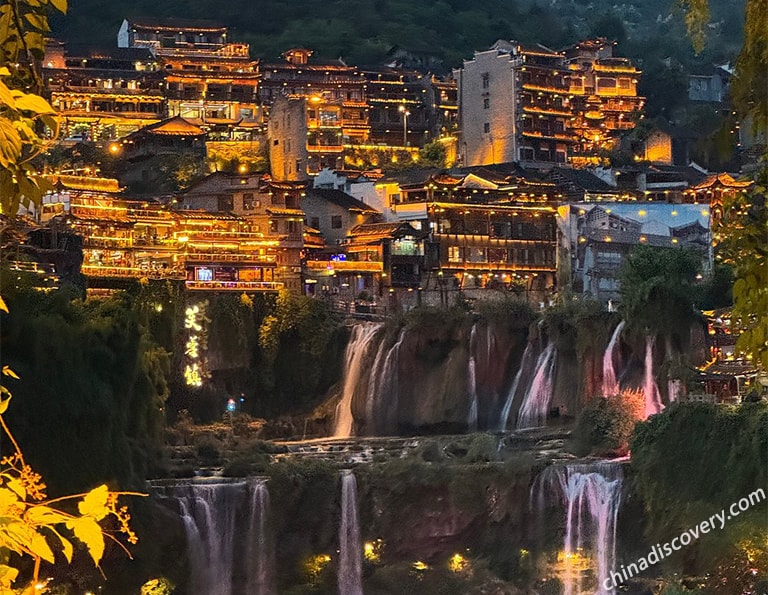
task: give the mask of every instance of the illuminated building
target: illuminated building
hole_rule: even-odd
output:
[[[159,203],[124,199],[115,180],[69,176],[55,176],[55,191],[45,196],[39,213],[40,221],[52,229],[75,234],[82,238],[83,265],[82,272],[88,279],[89,287],[117,287],[121,279],[161,278],[184,280],[188,290],[227,291],[276,291],[285,285],[277,280],[283,236],[259,228],[255,220],[229,213],[194,210],[172,211]],[[301,244],[300,222],[298,231],[293,240]]]
[[[131,184],[134,188],[138,185],[146,192],[155,192],[167,185],[168,173],[160,167],[165,157],[186,157],[202,171],[204,167],[206,155],[206,133],[202,128],[183,118],[176,116],[145,127],[127,136],[117,143],[110,145],[122,159],[121,181],[126,184]]]
[[[365,242],[360,246],[350,244],[350,237],[353,229],[364,228],[378,221],[381,213],[368,205],[340,190],[329,188],[311,188],[301,199],[301,206],[309,227],[318,230],[324,240],[324,249],[313,249],[304,261],[305,278],[318,285],[316,290],[326,289],[338,292],[344,296],[352,298],[362,291],[370,292],[380,283],[383,266],[381,250],[374,248],[367,248]]]
[[[362,74],[367,80],[367,98],[369,106],[370,143],[394,146],[422,146],[430,134],[431,107],[427,93],[429,78],[419,72],[387,67],[362,69]]]
[[[738,181],[726,173],[715,173],[708,176],[698,183],[690,187],[682,193],[683,202],[690,202],[708,205],[714,222],[724,217],[724,201],[738,193],[746,191],[753,186],[754,182],[750,180]]]
[[[642,111],[645,98],[637,96],[637,85],[641,73],[628,59],[613,56],[615,43],[602,38],[580,42],[563,51],[567,63],[570,100],[574,118],[570,124],[579,141],[574,147],[571,161],[577,166],[597,162],[599,151],[612,151],[619,136],[624,132],[633,129]]]
[[[232,174],[217,172],[192,185],[180,198],[178,217],[184,216],[189,208],[205,211],[215,218],[234,217],[242,227],[244,243],[239,242],[238,253],[244,254],[253,262],[266,262],[273,271],[263,273],[287,288],[298,291],[301,287],[301,258],[303,247],[302,231],[304,214],[299,205],[300,196],[305,190],[305,185],[271,181],[269,177],[256,174]],[[233,261],[230,253],[225,256]]]
[[[165,19],[141,18],[124,20],[117,35],[118,48],[148,48],[159,62],[164,73],[168,115],[198,120],[197,124],[226,128],[242,122],[257,122],[260,117],[257,94],[259,75],[258,61],[250,59],[248,44],[228,42],[228,28],[213,22],[171,18]]]
[[[473,59],[464,61],[463,67],[455,72],[458,84],[461,139],[459,149],[465,164],[470,166],[514,162],[525,163],[529,166],[542,166],[566,162],[569,148],[575,140],[569,128],[572,111],[569,100],[568,73],[561,55],[541,45],[527,46],[519,43],[498,40],[489,51],[475,52]]]
[[[48,41],[43,67],[46,95],[61,117],[61,138],[73,141],[104,141],[119,138],[162,119],[166,110],[163,83],[164,75],[157,59],[148,49],[140,48],[105,49]]]
[[[301,48],[292,48],[284,53],[285,62],[262,64],[262,79],[259,85],[259,97],[268,112],[271,166],[275,179],[296,180],[306,179],[307,173],[314,173],[325,167],[342,168],[344,145],[365,145],[369,138],[368,107],[366,96],[365,80],[356,68],[337,61],[322,62],[311,60],[312,50]],[[284,158],[273,158],[272,153],[275,149],[286,154]]]
[[[513,287],[542,296],[554,287],[556,264],[555,204],[557,199],[556,185],[513,164],[501,166],[460,168],[438,173],[426,171],[421,181],[413,176],[399,182],[398,202],[390,206],[399,220],[408,222],[418,231],[429,233],[429,242],[426,248],[425,265],[429,272],[421,281],[423,287],[435,289],[450,283],[451,287],[474,288],[496,288]],[[377,186],[386,189],[391,181],[385,178],[377,182]]]

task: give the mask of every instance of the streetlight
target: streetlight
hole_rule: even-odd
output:
[[[411,113],[406,109],[405,105],[401,105],[397,110],[403,114],[403,146],[407,148],[407,118]]]

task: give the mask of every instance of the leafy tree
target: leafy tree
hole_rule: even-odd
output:
[[[433,141],[423,146],[419,152],[419,165],[423,167],[436,167],[441,168],[445,167],[447,155],[445,145],[439,141]]]
[[[50,30],[47,13],[51,7],[62,12],[66,11],[66,0],[20,0],[3,3],[0,10],[0,213],[15,215],[21,204],[28,205],[39,200],[48,187],[47,183],[35,174],[31,161],[45,150],[49,142],[42,133],[44,127],[54,131],[53,138],[57,136],[58,126],[54,109],[39,95],[43,86],[38,66],[44,55],[44,37]]]
[[[768,163],[759,174],[756,185],[747,192],[738,193],[725,198],[723,216],[714,231],[724,239],[718,247],[718,257],[734,267],[736,278],[733,288],[734,305],[733,322],[741,332],[737,342],[737,348],[752,357],[753,361],[761,363],[764,369],[768,369],[768,240],[768,206],[766,202],[766,189],[768,185]]]
[[[671,338],[677,337],[682,345],[691,325],[697,318],[693,300],[696,277],[701,265],[700,258],[695,252],[684,249],[661,248],[639,245],[631,251],[621,271],[620,283],[621,303],[621,312],[629,327],[645,334],[648,330],[655,335],[662,335]]]
[[[676,403],[637,426],[631,442],[631,463],[634,477],[633,490],[642,497],[648,521],[646,533],[650,543],[665,542],[685,529],[694,526],[760,488],[768,492],[768,402],[744,404],[734,407],[700,403]],[[756,584],[767,579],[765,565],[760,563],[768,558],[768,534],[765,523],[768,502],[763,500],[727,522],[723,530],[719,527],[685,549],[685,572],[690,576],[709,576],[707,593],[731,595],[760,592]]]
[[[49,499],[42,478],[26,461],[19,445],[9,429],[3,416],[8,408],[12,395],[6,386],[0,384],[0,427],[12,446],[11,453],[0,460],[0,551],[3,555],[3,561],[0,565],[0,595],[32,595],[48,591],[47,582],[41,582],[41,562],[55,563],[54,548],[71,564],[74,550],[70,535],[83,544],[94,563],[98,566],[105,549],[105,537],[114,541],[126,551],[124,546],[111,535],[103,532],[99,523],[110,516],[116,520],[120,532],[125,533],[130,544],[138,541],[128,523],[130,519],[127,508],[118,504],[118,497],[128,492],[110,492],[106,485],[101,485],[84,494],[78,494]],[[8,553],[31,558],[34,562],[31,578],[24,584],[13,587],[19,578],[19,570],[8,563]],[[77,514],[61,510],[56,506],[77,501]],[[2,375],[16,380],[20,379],[9,366],[3,365]],[[0,310],[9,313],[5,303],[0,297]]]
[[[768,12],[768,0],[747,0],[744,33],[744,42],[736,62],[735,76],[731,89],[731,96],[735,107],[741,116],[751,116],[756,130],[761,131],[768,129],[768,47],[768,27],[765,16]],[[685,10],[686,26],[697,53],[704,49],[706,41],[706,30],[710,17],[710,7],[709,0],[676,0]]]

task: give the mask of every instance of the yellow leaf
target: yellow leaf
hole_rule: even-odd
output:
[[[58,10],[63,13],[67,13],[67,0],[51,0],[51,4]]]
[[[19,571],[16,569],[6,565],[0,565],[0,584],[4,587],[9,587],[16,579],[18,575]]]
[[[1,400],[0,401],[0,415],[4,414],[7,410],[11,399],[11,395],[7,399]],[[7,393],[7,389],[4,388],[6,387],[0,387],[1,388],[6,390],[2,391]]]
[[[75,519],[71,519],[65,525],[74,532],[76,538],[84,544],[87,548],[91,557],[96,565],[98,565],[102,557],[104,549],[104,538],[100,527],[96,521],[90,517],[83,517]]]
[[[0,488],[0,516],[7,516],[7,512],[10,508],[14,508],[20,506],[23,508],[24,504],[20,502],[16,493],[10,489],[4,488]]]
[[[24,96],[16,99],[16,109],[33,112],[37,114],[50,114],[55,113],[55,111],[46,100],[39,96],[32,94],[25,94]]]
[[[53,564],[55,560],[54,555],[44,536],[34,531],[30,535],[29,543],[27,545],[28,549],[35,555],[43,559],[44,560]]]
[[[51,529],[53,533],[58,539],[60,543],[62,548],[62,552],[69,563],[72,561],[73,549],[72,543],[61,535],[55,530]]]
[[[10,313],[9,312],[8,308],[4,301],[2,297],[0,297],[0,310],[5,311],[6,313]]]
[[[8,482],[7,487],[11,490],[22,500],[26,500],[26,490],[22,481],[17,478],[13,478]]]
[[[11,370],[9,366],[3,366],[2,371],[3,375],[9,376],[15,379],[19,379],[19,378],[12,369]]]
[[[0,67],[0,77],[5,76],[10,76],[10,72],[8,68],[6,67]]]
[[[1,102],[11,108],[14,108],[15,104],[15,101],[12,94],[7,86],[0,81],[0,102]]]
[[[47,506],[38,505],[30,507],[26,512],[24,516],[24,520],[33,525],[38,526],[44,525],[49,526],[65,523],[71,519],[71,517]]]
[[[98,521],[104,518],[109,512],[106,505],[109,492],[106,485],[102,485],[88,492],[81,502],[78,503],[78,511],[84,516],[91,517]]]

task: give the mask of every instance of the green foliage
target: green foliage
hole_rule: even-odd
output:
[[[54,493],[74,492],[101,482],[114,481],[126,486],[142,480],[156,459],[162,430],[164,401],[167,396],[170,361],[168,354],[153,343],[139,320],[139,314],[123,299],[72,301],[65,290],[43,293],[32,290],[7,288],[7,296],[11,311],[2,327],[3,363],[11,366],[26,380],[14,389],[19,405],[8,413],[21,442],[25,443],[28,457],[43,473]]]
[[[698,403],[675,403],[661,413],[638,425],[631,443],[633,480],[632,490],[643,498],[649,524],[646,532],[650,542],[667,541],[685,529],[695,526],[714,515],[760,488],[768,492],[768,402],[729,407]],[[685,549],[685,570],[690,575],[708,576],[705,592],[732,595],[756,592],[757,582],[766,580],[765,563],[768,559],[768,533],[765,526],[768,502],[763,500],[737,516],[728,518],[724,528],[719,527]]]
[[[484,433],[477,433],[473,435],[466,454],[463,459],[465,463],[475,463],[492,462],[499,459],[499,453],[498,449],[499,443],[498,437],[492,434]]]
[[[703,310],[710,310],[724,308],[733,305],[733,295],[734,273],[733,266],[716,263],[712,274],[701,284],[697,288],[695,302],[697,307]]]
[[[513,329],[527,328],[536,318],[536,313],[527,300],[506,296],[501,299],[485,300],[481,300],[475,303],[474,310],[485,320],[489,323],[501,326],[502,328]]]
[[[439,141],[434,141],[424,145],[419,152],[419,167],[433,167],[442,168],[446,166],[446,162],[447,154],[445,145]]]
[[[733,312],[733,325],[741,331],[736,348],[752,357],[753,361],[761,363],[764,369],[768,369],[768,242],[768,209],[766,203],[766,189],[768,185],[768,164],[764,164],[754,187],[748,192],[735,194],[724,202],[723,218],[714,232],[724,237],[718,248],[718,257],[733,266],[736,278],[733,288],[734,307]]]
[[[543,317],[544,325],[549,336],[556,344],[559,351],[564,352],[576,352],[580,358],[587,349],[601,349],[608,339],[609,334],[615,325],[614,316],[604,310],[601,304],[594,300],[578,300],[572,299],[556,305],[545,312]]]
[[[699,403],[681,403],[671,405],[660,414],[638,424],[631,442],[632,469],[636,477],[634,488],[643,498],[649,518],[649,533],[653,540],[671,536],[676,529],[694,525],[760,487],[768,488],[768,403],[760,402],[731,407]]]
[[[682,338],[687,336],[690,327],[697,317],[693,301],[696,276],[700,268],[700,257],[691,250],[662,248],[640,245],[633,249],[621,270],[621,314],[629,327],[639,333],[645,333],[649,330],[653,334]]]
[[[0,68],[5,67],[12,69],[12,86],[39,94],[42,90],[43,86],[38,67],[44,56],[45,38],[50,36],[49,15],[55,12],[65,13],[67,9],[67,0],[23,0],[15,2],[5,2],[0,9],[0,29],[2,42],[0,46]]]
[[[325,302],[285,291],[278,296],[273,310],[262,319],[258,333],[258,341],[261,352],[261,384],[271,397],[269,402],[262,402],[262,412],[267,415],[289,410],[296,411],[317,401],[341,375],[340,367],[342,359],[344,331]]]
[[[637,419],[633,403],[617,395],[609,397],[599,397],[591,400],[578,416],[573,433],[571,449],[578,456],[585,456],[589,454],[597,456],[623,456],[627,454],[629,443]]]
[[[0,213],[15,215],[21,204],[28,205],[39,201],[50,185],[36,175],[31,163],[45,149],[49,142],[41,134],[43,127],[47,127],[57,135],[58,123],[53,109],[39,94],[44,88],[38,67],[44,55],[45,37],[49,35],[48,13],[52,10],[66,12],[67,0],[23,0],[3,3],[0,7],[0,102]]]
[[[739,113],[745,116],[751,116],[754,130],[765,133],[768,129],[768,98],[765,90],[768,86],[768,28],[765,23],[765,16],[768,12],[768,0],[747,0],[744,36],[744,43],[735,64],[736,72],[731,89],[732,100]]]
[[[682,7],[685,13],[685,20],[686,28],[697,53],[702,51],[706,42],[706,28],[710,21],[710,17],[709,4],[708,0],[677,0],[679,6]]]

